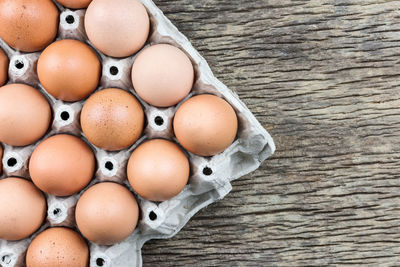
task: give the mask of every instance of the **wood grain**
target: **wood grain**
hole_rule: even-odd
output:
[[[168,240],[153,240],[143,247],[144,266],[343,266],[353,264],[367,266],[400,266],[400,73],[400,1],[378,0],[291,0],[255,0],[251,1],[227,0],[156,0],[155,2],[188,38],[208,61],[216,76],[236,92],[276,140],[277,153],[253,173],[233,183],[233,191],[223,200],[199,212],[176,237]]]

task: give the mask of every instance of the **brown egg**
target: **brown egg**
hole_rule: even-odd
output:
[[[238,120],[234,109],[224,100],[216,96],[210,95],[199,95],[189,99],[179,107],[175,115],[173,123],[174,131],[177,138],[180,143],[184,148],[193,153],[202,156],[212,156],[224,151],[227,147],[231,145],[236,136],[238,127]]]
[[[85,17],[85,28],[89,39],[94,46],[106,55],[114,57],[127,57],[138,51],[145,43],[149,34],[150,22],[146,9],[140,1],[134,0],[116,0],[112,1],[106,0],[93,0],[87,10]]]
[[[138,222],[139,210],[138,205],[133,195],[128,189],[121,185],[109,182],[96,184],[83,193],[77,204],[75,216],[77,225],[82,234],[89,240],[101,245],[111,245],[125,240],[134,230]]]
[[[9,62],[8,58],[4,51],[0,48],[0,86],[4,85],[4,84],[7,80],[8,76],[8,72]]]
[[[123,149],[128,147],[135,143],[142,133],[144,120],[144,113],[140,104],[133,95],[121,89],[109,88],[97,92],[90,97],[83,106],[81,114],[81,122],[82,130],[87,138],[93,145],[106,150],[114,151]]]
[[[80,9],[88,7],[88,5],[93,1],[91,0],[56,0],[57,2],[66,7],[73,9]]]
[[[8,84],[0,88],[0,141],[9,145],[16,146],[24,146],[32,144],[41,138],[46,132],[49,127],[51,119],[51,111],[50,106],[45,97],[36,89],[30,86],[22,84]]]
[[[29,170],[31,178],[35,185],[44,192],[57,196],[68,196],[76,193],[83,189],[90,181],[94,175],[95,163],[95,157],[90,147],[83,141],[77,137],[71,135],[61,134],[46,139],[36,147],[29,161]]]
[[[87,267],[89,264],[89,249],[87,244],[83,238],[76,232],[68,228],[60,227],[50,228],[42,232],[34,238],[28,248],[26,256],[26,263],[27,267]]]
[[[134,88],[138,95],[145,101],[153,106],[162,107],[167,107],[175,105],[186,97],[192,88],[194,80],[194,70],[191,62],[184,52],[173,46],[165,44],[159,44],[148,47],[141,52],[135,61],[132,68],[132,80]]]
[[[78,101],[84,99],[96,89],[101,75],[101,64],[96,54],[89,46],[82,42],[74,40],[61,40],[53,43],[45,49],[39,58],[37,68],[38,76],[41,83],[48,93],[58,99],[66,101]]]
[[[152,201],[164,201],[170,199],[180,193],[187,184],[189,176],[189,161],[183,151],[174,143],[170,141],[159,139],[155,139],[146,142],[137,147],[130,157],[127,168],[127,173],[129,181],[133,189],[141,196]]]
[[[11,240],[20,240],[28,237],[34,233],[41,225],[45,219],[46,211],[46,200],[43,194],[29,181],[21,178],[10,177],[0,180],[0,239]]]
[[[57,8],[51,0],[2,0],[0,3],[0,37],[10,46],[17,50],[25,52],[33,52],[41,50],[54,40],[57,34],[59,18],[59,13]]]

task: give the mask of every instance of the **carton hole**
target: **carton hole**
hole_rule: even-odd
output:
[[[65,20],[68,24],[72,24],[76,21],[75,20],[74,16],[70,15],[67,15],[69,16],[66,16]]]
[[[212,174],[213,172],[211,168],[207,167],[206,167],[204,168],[203,169],[203,174],[207,176],[213,175]]]
[[[61,112],[60,116],[62,120],[66,121],[70,118],[70,114],[66,111],[62,111],[64,112]]]
[[[61,213],[61,209],[57,208],[53,210],[53,214],[56,216],[60,214]]]
[[[113,163],[109,161],[107,161],[104,166],[105,166],[106,169],[110,171],[112,171],[114,167]]]
[[[24,63],[22,61],[18,60],[16,60],[15,63],[15,67],[18,69],[23,69],[24,67]]]
[[[164,123],[164,119],[160,116],[156,116],[154,120],[155,124],[159,126],[163,125]]]
[[[10,167],[14,167],[17,163],[17,159],[13,157],[9,158],[7,161],[7,165]]]
[[[7,264],[7,265],[11,263],[11,256],[9,255],[3,255],[1,259],[2,263]]]
[[[115,75],[114,76],[118,74],[119,73],[119,69],[115,66],[111,66],[109,70],[111,75]]]
[[[96,261],[96,265],[99,266],[104,266],[105,260],[102,258],[97,258]]]
[[[152,210],[149,214],[149,218],[152,222],[153,221],[157,220],[157,214],[153,211]]]

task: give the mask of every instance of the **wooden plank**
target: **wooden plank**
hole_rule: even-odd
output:
[[[233,183],[233,192],[223,200],[198,213],[177,236],[169,240],[154,240],[143,247],[144,266],[310,266],[345,265],[400,266],[400,177],[399,173],[400,131],[400,1],[378,0],[330,0],[326,1],[312,0],[257,0],[253,1],[221,0],[175,0],[165,1],[154,1],[188,38],[209,62],[216,76],[236,92],[273,136],[278,147],[274,157],[263,164],[260,169]]]

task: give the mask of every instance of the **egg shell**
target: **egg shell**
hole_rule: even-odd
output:
[[[92,144],[105,150],[114,151],[123,149],[133,145],[140,136],[143,130],[144,118],[144,112],[139,102],[133,95],[126,91],[114,88],[110,88],[101,90],[90,96],[83,106],[81,113],[81,122],[82,130],[87,138]]]
[[[4,84],[7,80],[8,76],[8,72],[9,60],[7,56],[4,51],[0,48],[0,86],[4,85]]]
[[[58,10],[54,3],[50,0],[2,0],[0,3],[0,37],[10,46],[17,50],[25,52],[35,52],[41,50],[48,45],[51,41],[55,39],[58,30],[59,14]]]
[[[213,95],[204,94],[192,97],[181,105],[176,112],[173,123],[174,130],[176,137],[182,146],[189,151],[195,154],[203,156],[213,156],[225,150],[234,140],[236,136],[238,127],[238,120],[234,109],[223,99]]]
[[[139,210],[136,200],[131,192],[123,186],[115,183],[105,182],[93,186],[83,193],[77,204],[75,216],[77,225],[82,234],[89,240],[101,245],[111,245],[122,241],[128,237],[134,230],[138,222]]]
[[[29,163],[29,172],[32,180],[36,186],[46,193],[57,196],[68,196],[78,192],[84,188],[90,181],[94,175],[95,163],[95,157],[90,147],[83,141],[77,137],[71,135],[61,134],[46,139],[37,146],[32,154]]]
[[[150,23],[146,9],[140,1],[134,0],[93,0],[86,11],[85,20],[85,27],[88,38],[95,47],[108,56],[121,58],[129,56],[133,54],[143,47],[149,35]]]
[[[45,97],[36,89],[30,86],[22,84],[8,84],[0,88],[0,141],[6,144],[14,146],[24,146],[29,145],[39,140],[46,132],[50,126],[51,114],[50,106]]]
[[[83,238],[76,232],[68,228],[58,227],[54,228],[50,228],[42,232],[36,237],[32,241],[28,248],[26,256],[26,263],[27,267],[87,267],[89,263],[89,249],[87,244]]]
[[[188,181],[190,168],[188,159],[185,154],[178,145],[170,141],[159,139],[153,139],[142,144],[133,151],[128,162],[127,173],[129,181],[133,189],[141,196],[149,200],[161,202],[170,199],[180,193],[186,185]]]
[[[93,1],[91,0],[56,0],[57,2],[66,7],[73,9],[79,9],[88,7],[88,5]]]
[[[66,101],[79,101],[89,96],[96,88],[99,82],[101,73],[101,64],[95,52],[85,43],[75,40],[61,40],[51,44],[43,51],[38,60],[37,69],[39,80],[48,93],[58,99]]]
[[[137,93],[143,100],[152,105],[158,107],[167,107],[175,105],[185,98],[189,93],[192,88],[194,80],[194,70],[191,62],[187,55],[178,48],[167,44],[158,44],[146,48],[139,54],[134,63],[132,69],[132,81],[134,88]]]
[[[29,181],[24,179],[13,177],[0,180],[0,239],[11,240],[20,240],[28,237],[34,233],[42,224],[46,214],[46,201],[44,195]]]

